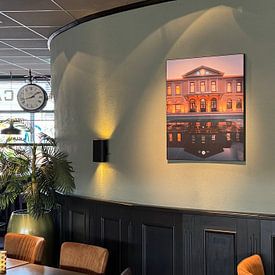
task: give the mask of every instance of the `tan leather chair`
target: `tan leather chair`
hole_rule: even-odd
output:
[[[4,248],[7,252],[8,257],[26,261],[31,263],[35,263],[40,264],[42,259],[45,243],[45,242],[44,238],[35,236],[15,233],[8,233],[5,235],[4,242]]]
[[[263,264],[260,256],[256,254],[242,260],[238,265],[237,267],[237,271],[238,275],[262,275],[266,274],[264,272]]]
[[[89,274],[105,274],[105,272],[109,255],[108,250],[104,248],[92,245],[83,244],[83,243],[68,242],[64,242],[61,247],[60,258],[60,268],[84,273]]]

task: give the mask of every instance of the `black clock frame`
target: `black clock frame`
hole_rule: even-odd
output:
[[[48,100],[48,96],[45,90],[40,86],[36,84],[30,83],[25,85],[20,88],[17,94],[17,101],[20,107],[25,111],[33,113],[40,111],[46,106]],[[43,104],[39,107],[35,109],[29,110],[31,109],[26,108],[23,106],[21,104],[19,100],[19,94],[20,90],[24,88],[25,87],[27,86],[35,86],[39,88],[43,93],[44,95],[44,99]]]

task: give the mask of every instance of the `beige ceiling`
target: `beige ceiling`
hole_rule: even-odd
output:
[[[28,74],[28,69],[32,70],[33,75],[50,75],[50,55],[47,46],[47,41],[50,35],[59,28],[80,18],[91,14],[121,6],[144,1],[138,0],[0,0],[0,75],[24,75]]]

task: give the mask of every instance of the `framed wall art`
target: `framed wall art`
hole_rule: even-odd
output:
[[[204,57],[198,58],[167,60],[166,95],[166,101],[167,107],[166,111],[167,123],[167,160],[174,160],[205,161],[245,161],[245,92],[244,69],[244,54],[236,54],[232,55]]]

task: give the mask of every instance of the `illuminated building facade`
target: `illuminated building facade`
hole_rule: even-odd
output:
[[[167,115],[195,115],[195,113],[219,113],[232,115],[233,114],[243,114],[244,110],[244,90],[243,75],[226,75],[222,72],[206,66],[201,66],[183,75],[181,79],[173,79],[167,80]]]

